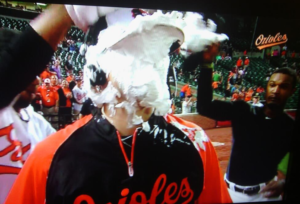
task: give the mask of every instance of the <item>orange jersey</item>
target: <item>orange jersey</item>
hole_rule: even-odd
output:
[[[198,151],[201,157],[204,167],[205,175],[204,179],[203,190],[200,196],[194,204],[211,203],[233,203],[228,192],[226,182],[225,184],[223,173],[221,170],[218,159],[215,149],[210,141],[205,144],[205,150],[198,148]],[[203,131],[201,128],[193,123],[184,120],[173,115],[167,115],[166,118],[167,122],[174,122],[189,128],[195,128],[201,131]],[[193,138],[190,139],[193,140]]]
[[[258,88],[257,87],[256,92],[260,93],[264,92],[264,88]]]
[[[228,76],[227,82],[228,81],[229,82],[231,78],[232,76],[233,78],[234,73],[232,72],[230,72]]]
[[[231,101],[235,101],[239,99],[239,94],[238,93],[234,93],[232,96],[232,97]]]
[[[114,143],[116,147],[110,146],[116,150],[102,149],[97,146],[100,135],[95,136],[90,134],[88,138],[85,131],[92,131],[93,124],[101,122],[101,124],[98,128],[103,124],[110,125],[100,117],[98,122],[89,115],[77,121],[73,124],[47,138],[37,145],[36,149],[27,160],[7,198],[5,204],[22,204],[26,203],[39,204],[45,203],[45,199],[50,203],[80,204],[84,201],[87,203],[103,203],[107,204],[116,203],[123,203],[131,201],[131,203],[166,203],[172,198],[173,203],[192,203],[196,204],[205,203],[232,203],[220,168],[219,163],[215,149],[203,130],[194,124],[171,115],[165,117],[155,116],[162,124],[175,124],[171,128],[177,131],[179,127],[183,135],[188,135],[184,141],[189,143],[188,147],[189,151],[184,151],[180,152],[182,159],[171,154],[167,155],[163,154],[158,159],[157,157],[153,160],[143,160],[149,157],[142,153],[151,149],[151,142],[144,140],[151,138],[150,133],[140,132],[143,134],[149,135],[149,137],[140,136],[136,141],[135,146],[135,154],[139,154],[143,158],[135,157],[136,167],[133,163],[134,174],[132,180],[128,174],[128,168],[125,161],[122,162],[123,157],[121,149],[118,145],[118,142]],[[182,161],[192,159],[186,155],[200,159],[201,168],[203,172],[200,183],[187,177],[198,173],[194,168],[198,168],[197,164],[185,165],[177,161]],[[105,155],[101,154],[94,158],[87,155],[93,151],[104,151],[106,150],[115,152],[115,154],[109,154]],[[182,166],[182,169],[189,168],[183,176],[179,177],[181,175],[180,171],[173,173],[173,164]],[[77,142],[78,146],[75,147],[75,152],[70,152],[66,154],[69,142]],[[154,165],[155,171],[147,168],[143,168],[139,170],[139,165],[145,166],[150,163]],[[151,131],[156,132],[157,137],[163,138],[167,131],[160,133],[151,127]],[[126,182],[119,184],[118,179],[124,171]],[[105,161],[106,168],[94,166]],[[110,169],[108,165],[114,165],[119,164],[120,168],[116,169],[114,168]],[[56,193],[61,202],[54,202]],[[156,171],[166,172],[156,177]],[[117,193],[110,197],[106,196],[112,191]],[[163,160],[161,160],[162,157],[170,157],[175,159]],[[195,186],[201,187],[201,191],[195,191]],[[80,178],[74,177],[81,171]],[[97,186],[97,191],[93,190],[92,186]],[[118,140],[115,131],[112,131],[114,136]],[[74,157],[74,162],[72,162],[69,156]],[[165,170],[160,170],[161,165],[165,167]],[[106,160],[110,157],[118,160]],[[84,143],[77,141],[83,139]],[[106,138],[102,143],[108,142]],[[59,184],[63,181],[66,185]],[[64,165],[69,166],[65,170]],[[195,141],[196,134],[198,143]],[[170,152],[175,150],[167,149]],[[61,157],[63,160],[56,160]],[[80,159],[85,156],[87,159]],[[184,145],[182,142],[177,144]],[[168,167],[172,170],[167,171]],[[78,157],[75,156],[77,151]],[[56,174],[61,176],[55,177]],[[114,198],[114,202],[110,200]],[[190,170],[195,172],[190,173]],[[174,180],[174,175],[177,180]]]
[[[252,96],[254,92],[255,91],[249,91],[246,93],[245,100],[246,102],[251,100]]]
[[[68,76],[66,79],[69,84],[71,82],[71,80],[72,82],[74,77]]]
[[[243,92],[242,91],[239,95],[239,99],[244,100],[245,96],[245,93]]]
[[[51,76],[56,75],[46,70],[40,74],[40,78],[43,80],[47,78],[49,78],[49,80]]]
[[[181,92],[184,92],[184,94],[187,90],[189,86],[190,85],[184,85],[181,90]]]
[[[213,82],[212,85],[213,89],[219,88],[218,87],[218,82]]]
[[[192,95],[191,92],[191,88],[189,86],[186,90],[186,96],[188,96]]]
[[[244,64],[245,65],[249,65],[249,61],[250,63],[249,59],[245,59]]]
[[[242,66],[242,60],[240,58],[238,61],[237,59],[237,64],[235,64],[239,67]]]
[[[56,91],[62,87],[58,85],[53,85],[55,86],[50,86]]]
[[[55,89],[51,87],[48,89],[45,87],[39,87],[38,89],[38,93],[40,93],[42,101],[43,106],[49,107],[54,106],[55,106],[58,99],[58,94],[56,90],[55,92]]]
[[[69,88],[62,88],[63,91],[65,95],[70,94],[68,93],[72,93]],[[70,98],[67,98],[66,103],[66,107],[71,107],[72,105]]]

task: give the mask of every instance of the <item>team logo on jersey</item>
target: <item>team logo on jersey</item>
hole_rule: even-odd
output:
[[[140,191],[133,193],[129,199],[128,195],[130,191],[127,187],[121,191],[122,198],[119,199],[118,204],[125,204],[130,198],[130,204],[135,204],[139,203],[144,204],[154,204],[158,203],[157,196],[163,194],[164,196],[164,201],[159,203],[172,204],[176,203],[181,198],[185,198],[185,201],[181,204],[187,204],[191,202],[195,193],[191,189],[187,178],[184,178],[181,182],[180,186],[174,182],[167,185],[167,177],[165,174],[161,174],[157,179],[153,186],[151,194],[149,198],[146,197],[146,194]],[[84,200],[88,204],[96,204],[91,196],[85,194],[78,196],[75,200],[73,204],[81,204]],[[106,204],[112,204],[111,202]]]
[[[21,162],[24,164],[25,161],[23,160],[22,155],[24,155],[28,150],[29,152],[30,148],[31,145],[29,144],[23,147],[21,142],[12,138],[12,131],[14,128],[12,124],[8,126],[1,129],[0,130],[0,138],[4,137],[8,143],[8,144],[5,148],[1,149],[0,150],[0,157],[3,157],[11,153],[10,160],[13,162]],[[0,174],[18,174],[18,173],[20,170],[20,168],[8,166],[0,165]]]

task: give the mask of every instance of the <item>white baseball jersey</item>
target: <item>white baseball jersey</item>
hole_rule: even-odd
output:
[[[33,150],[37,143],[44,139],[47,136],[55,132],[56,132],[46,120],[39,114],[34,111],[32,106],[28,106],[28,107],[20,111],[20,117],[11,105],[1,110],[0,111],[0,203],[3,204],[19,172],[28,156]]]
[[[191,113],[191,110],[192,102],[186,103],[188,102],[184,101],[182,103],[182,114],[189,113]]]
[[[80,111],[82,107],[82,104],[85,102],[87,93],[83,88],[78,88],[77,84],[73,89],[72,91],[73,93],[74,99],[79,103],[81,104],[74,103],[73,106],[75,110]]]
[[[253,103],[251,104],[254,106],[263,107],[263,104],[259,102],[255,104]]]

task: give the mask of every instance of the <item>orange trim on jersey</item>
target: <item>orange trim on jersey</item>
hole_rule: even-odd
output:
[[[47,138],[38,144],[27,160],[9,194],[4,204],[22,204],[26,203],[41,204],[45,203],[46,193],[46,184],[49,170],[53,157],[58,149],[70,136],[76,130],[89,122],[93,115],[89,115],[60,131]],[[203,192],[195,203],[232,203],[231,199],[228,192],[227,187],[223,179],[217,156],[213,146],[209,140],[208,142],[204,142],[205,150],[201,149],[199,153],[202,158],[205,176]],[[164,118],[169,122],[177,122],[184,126],[201,130],[198,126],[190,122],[183,120],[172,115],[169,115]]]
[[[206,142],[204,142],[205,150],[200,149],[199,153],[201,157],[203,163],[204,171],[204,180],[203,191],[198,199],[194,204],[215,203],[233,203],[227,189],[227,186],[224,180],[223,173],[221,170],[216,152],[210,140]],[[202,130],[200,127],[193,123],[184,120],[177,117],[173,115],[168,115],[164,118],[169,122],[176,122],[180,124],[189,128],[195,128],[198,130]]]
[[[0,165],[0,175],[3,174],[16,174],[16,175],[20,172],[21,168],[20,167],[16,167],[8,166]]]
[[[46,193],[46,185],[48,174],[49,169],[53,158],[56,152],[61,145],[78,129],[88,123],[92,117],[92,115],[88,115],[72,124],[63,129],[48,137],[38,144],[26,161],[17,178],[4,204],[23,204],[28,203],[37,204],[41,204],[45,203]]]

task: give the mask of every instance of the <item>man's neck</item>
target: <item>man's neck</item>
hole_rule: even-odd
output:
[[[16,103],[13,107],[16,112],[19,113],[20,113],[21,108],[20,108]]]
[[[111,116],[110,117],[110,112],[107,104],[105,104],[102,110],[102,114],[104,114],[105,118],[117,129],[121,136],[125,136],[132,135],[136,129],[137,128],[142,127],[142,124],[136,125],[130,128],[128,128],[128,116],[127,111],[123,108],[116,108],[115,111],[115,115]],[[140,116],[142,116],[143,121],[148,121],[152,114],[154,110],[153,108],[144,108],[142,109],[137,111],[137,115]]]
[[[20,113],[21,109],[27,108],[30,104],[27,104],[27,107],[26,104],[24,108],[24,104],[20,103],[20,101],[16,101],[16,102],[13,106],[14,110],[18,113]]]
[[[271,118],[275,118],[283,113],[283,108],[279,108],[274,110],[270,109],[267,105],[264,107],[264,113],[267,117]]]

